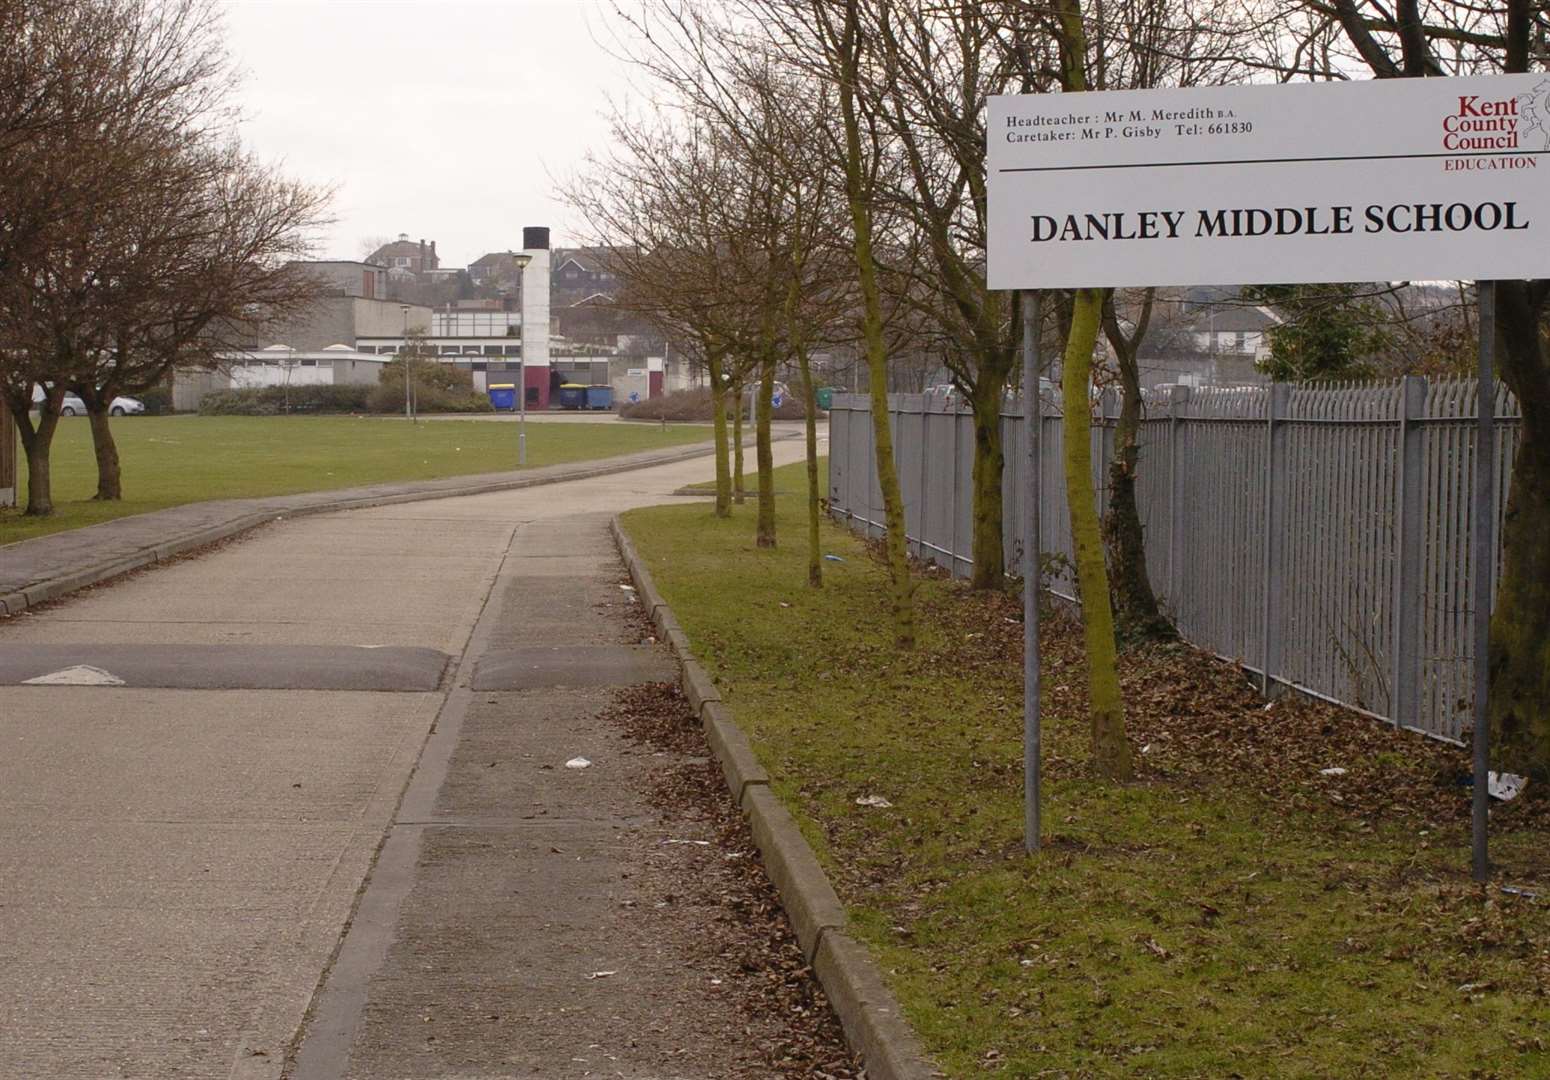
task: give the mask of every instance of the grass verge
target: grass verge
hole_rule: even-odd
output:
[[[405,480],[420,480],[516,469],[517,431],[511,423],[469,420],[440,420],[411,424],[395,419],[344,417],[174,417],[125,417],[111,422],[121,455],[125,500],[108,504],[90,501],[97,482],[89,430],[84,418],[64,418],[51,450],[55,515],[34,519],[12,510],[0,510],[0,545],[112,519],[206,499],[270,496]],[[708,427],[652,428],[641,424],[527,424],[528,467],[595,459],[705,441],[711,436]],[[21,501],[25,504],[25,470],[23,466]]]
[[[751,511],[718,522],[702,504],[633,511],[624,520],[658,584],[844,897],[856,932],[867,941],[928,1047],[952,1077],[1334,1077],[1377,1076],[1529,1077],[1550,1075],[1545,1017],[1550,986],[1550,801],[1526,796],[1493,812],[1493,852],[1505,880],[1539,892],[1539,901],[1469,883],[1465,754],[1317,702],[1282,701],[1267,709],[1238,670],[1179,645],[1126,652],[1123,676],[1141,778],[1127,787],[1102,783],[1089,767],[1079,629],[1058,615],[1045,620],[1045,852],[1025,858],[1021,845],[1021,623],[1015,600],[973,594],[940,577],[921,580],[922,645],[909,656],[891,650],[882,569],[853,535],[825,526],[825,589],[804,589],[801,494],[779,501],[782,548],[754,548]],[[799,465],[777,487],[801,492]],[[887,798],[888,809],[857,806],[869,794]]]

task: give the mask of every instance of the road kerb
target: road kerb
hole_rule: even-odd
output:
[[[674,635],[670,633],[668,639],[676,651],[683,650],[680,655],[684,693],[693,712],[698,718],[706,702],[718,702],[722,700],[711,676],[687,650],[688,640],[681,630],[677,630],[678,641],[674,641]]]
[[[842,1024],[848,1041],[866,1063],[868,1077],[896,1080],[927,1080],[941,1075],[930,1062],[864,947],[840,929],[825,932],[813,966]]]
[[[701,711],[701,721],[709,745],[720,764],[729,789],[737,803],[741,806],[748,786],[753,784],[768,785],[770,779],[743,732],[737,727],[725,705],[720,702],[707,702]]]
[[[768,776],[701,665],[695,658],[665,602],[658,610],[675,634],[668,639],[684,670],[686,696],[706,728],[707,739],[732,793],[747,817],[768,876],[775,885],[799,943],[840,1020],[849,1045],[863,1059],[870,1080],[937,1080],[943,1075],[931,1063],[866,948],[849,936],[844,908],[805,837],[769,785]],[[630,575],[639,593],[658,595],[650,575],[616,515],[610,526]],[[691,674],[701,683],[697,692],[713,694],[696,700],[688,682]]]

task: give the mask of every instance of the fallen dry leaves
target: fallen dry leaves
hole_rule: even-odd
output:
[[[782,1076],[855,1080],[865,1075],[844,1041],[839,1024],[800,949],[774,889],[764,871],[745,819],[733,804],[703,735],[677,686],[652,684],[620,690],[610,714],[631,739],[664,753],[665,766],[656,772],[650,800],[676,826],[692,825],[699,842],[673,845],[674,857],[661,863],[659,888],[672,897],[675,909],[697,913],[675,943],[726,992],[743,1019],[742,1028],[727,1035],[755,1049],[762,1064],[725,1073],[729,1078]]]

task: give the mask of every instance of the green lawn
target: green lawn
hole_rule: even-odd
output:
[[[1122,657],[1140,779],[1123,787],[1102,782],[1089,767],[1078,632],[1061,617],[1046,618],[1044,852],[1027,858],[1021,849],[1021,622],[1016,600],[975,595],[938,577],[921,580],[922,645],[907,657],[890,649],[883,572],[850,533],[825,526],[824,591],[803,588],[801,477],[789,468],[780,483],[780,549],[754,548],[752,506],[727,523],[700,505],[635,510],[624,519],[655,579],[846,900],[856,932],[867,941],[928,1047],[952,1077],[1550,1077],[1550,906],[1468,882],[1467,793],[1455,785],[1464,754],[1320,704],[1280,703],[1267,712],[1239,672],[1180,646],[1150,647]],[[1550,806],[1523,799],[1493,812],[1493,851],[1507,879],[1550,895]],[[858,807],[863,795],[884,795],[892,809]]]
[[[87,421],[68,417],[61,421],[52,449],[55,515],[33,520],[13,511],[0,511],[0,544],[199,500],[284,494],[399,480],[428,479],[516,468],[517,426],[511,423],[471,420],[437,420],[411,424],[401,419],[338,417],[125,417],[112,421],[121,456],[125,499],[117,503],[92,503],[96,475]],[[535,467],[604,457],[709,440],[707,426],[561,423],[527,424],[528,466]]]

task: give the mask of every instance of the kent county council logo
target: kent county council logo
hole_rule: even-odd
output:
[[[1530,93],[1519,95],[1518,100],[1520,125],[1519,130],[1526,143],[1534,143],[1533,149],[1550,150],[1550,78],[1540,81]],[[1537,132],[1537,140],[1531,137]]]

